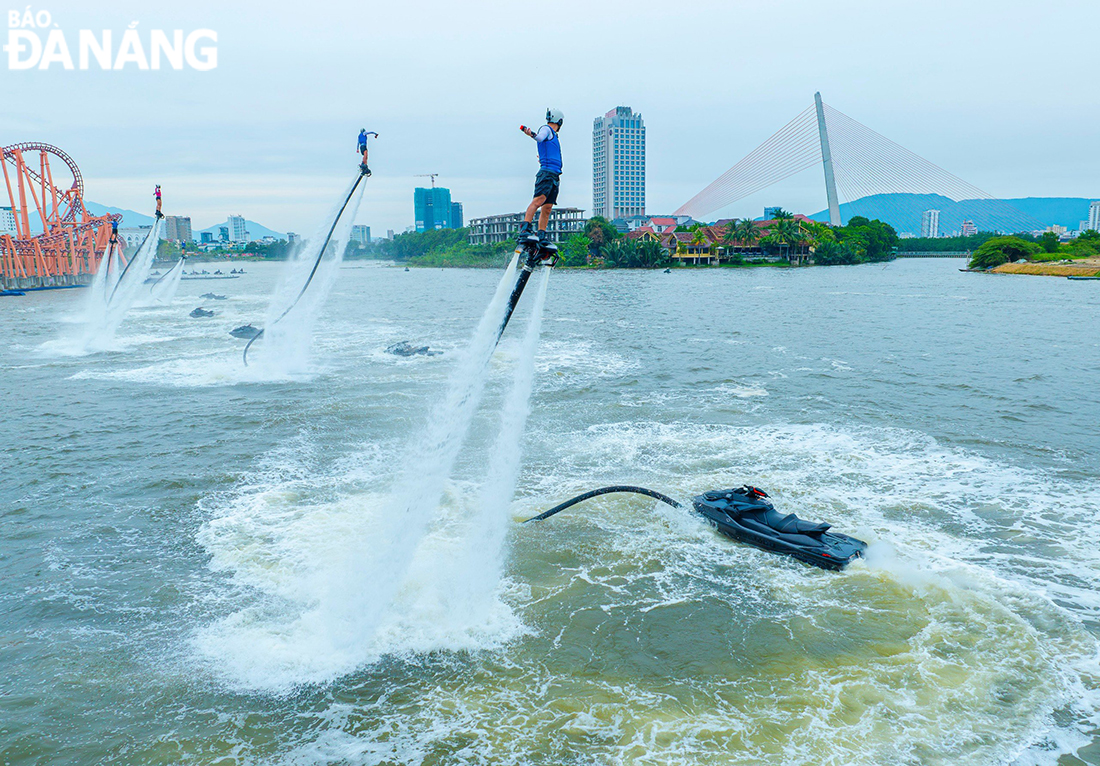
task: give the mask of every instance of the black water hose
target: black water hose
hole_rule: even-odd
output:
[[[681,508],[682,504],[657,491],[641,487],[622,485],[616,485],[593,490],[577,496],[525,521],[524,523],[544,520],[572,506],[584,501],[601,495],[615,493],[633,493],[648,496],[665,503],[675,508]]]
[[[337,225],[359,184],[366,175],[361,172],[353,185],[336,216],[320,249],[316,260],[307,278],[298,295],[282,314],[267,326],[274,325],[285,317],[296,305],[307,290],[319,267]],[[246,345],[243,352],[243,364],[248,367],[247,354],[252,344],[265,333],[262,328]]]

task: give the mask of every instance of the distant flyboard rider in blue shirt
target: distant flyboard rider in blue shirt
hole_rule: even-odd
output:
[[[554,108],[548,108],[546,114],[546,124],[539,129],[537,133],[522,125],[520,130],[537,142],[540,168],[535,180],[534,197],[526,211],[519,233],[518,238],[521,242],[530,238],[536,238],[532,231],[532,223],[536,209],[540,210],[537,237],[540,246],[548,246],[549,240],[546,231],[552,209],[558,198],[559,188],[559,180],[562,169],[562,155],[558,136],[563,120],[563,112]]]
[[[367,148],[368,136],[373,136],[377,138],[379,134],[376,132],[368,132],[365,128],[360,131],[357,144],[357,151],[361,153],[362,157],[361,168],[361,172],[364,176],[369,177],[371,172],[368,166],[368,150]]]

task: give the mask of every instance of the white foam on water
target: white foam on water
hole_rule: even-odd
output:
[[[39,351],[49,356],[84,356],[96,352],[125,350],[126,346],[116,341],[116,334],[127,314],[134,305],[144,287],[144,282],[151,269],[159,241],[160,219],[156,219],[146,238],[125,268],[121,266],[115,250],[101,260],[99,269],[86,293],[82,320],[76,334],[65,334],[61,337],[44,343],[39,347]]]
[[[593,763],[815,763],[1048,764],[1081,744],[1099,709],[1097,643],[1080,623],[1098,605],[1100,542],[1086,524],[1100,501],[1099,490],[940,444],[925,435],[900,429],[797,425],[743,427],[627,422],[593,426],[574,433],[532,434],[539,454],[552,468],[514,504],[531,511],[593,486],[629,479],[684,499],[702,490],[750,482],[772,490],[778,507],[870,540],[868,558],[838,575],[723,539],[696,516],[634,498],[594,500],[516,537],[517,558],[585,543],[581,562],[538,570],[537,597],[506,568],[498,602],[482,612],[480,631],[456,621],[426,586],[434,574],[444,586],[462,586],[445,578],[470,542],[467,521],[505,508],[484,486],[447,483],[436,528],[416,539],[407,572],[372,636],[361,605],[387,584],[361,576],[350,556],[381,562],[401,547],[383,536],[403,532],[390,493],[351,494],[323,503],[302,498],[343,482],[290,452],[271,457],[285,475],[262,475],[218,511],[201,535],[213,562],[249,592],[246,605],[199,634],[198,647],[231,683],[250,689],[284,692],[303,682],[326,680],[387,654],[403,654],[417,669],[398,673],[414,688],[399,700],[386,693],[324,712],[312,737],[285,756],[288,763],[421,763],[441,754],[491,752],[495,763],[563,762],[582,745]],[[787,632],[772,654],[788,658],[740,672],[652,678],[630,675],[631,654],[619,657],[628,667],[602,676],[552,662],[550,652],[579,650],[580,634],[568,631],[577,594],[595,590],[608,623],[599,640],[638,630],[635,640],[648,642],[646,622],[683,608],[778,624]],[[432,670],[439,650],[481,650],[460,674]],[[999,543],[1019,534],[1045,541],[1026,558]],[[506,641],[519,626],[540,643],[533,652]],[[380,451],[358,470],[381,473],[395,457]],[[527,349],[518,351],[512,395]],[[515,433],[502,426],[495,450]],[[360,631],[357,643],[333,640]],[[802,651],[816,643],[824,654]]]
[[[460,353],[446,392],[419,438],[415,439],[399,462],[403,467],[390,493],[356,493],[305,509],[279,489],[279,482],[248,487],[203,528],[200,539],[213,556],[213,566],[233,573],[234,579],[264,597],[199,631],[195,645],[229,683],[245,688],[282,692],[301,684],[327,682],[393,651],[393,630],[386,631],[398,596],[432,521],[440,515],[441,499],[483,393],[498,331],[516,275],[516,257],[512,258],[467,348]]]
[[[511,387],[504,400],[498,433],[488,457],[487,477],[470,510],[421,547],[395,609],[398,621],[391,629],[392,645],[408,645],[408,635],[420,635],[419,646],[426,650],[441,648],[481,648],[495,636],[500,643],[523,629],[500,597],[505,551],[505,539],[512,524],[510,510],[521,464],[523,435],[525,431],[535,377],[535,361],[551,269],[543,269],[528,325],[515,365]]]

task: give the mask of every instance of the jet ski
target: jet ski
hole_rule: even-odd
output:
[[[737,489],[715,490],[693,497],[694,510],[715,525],[720,532],[734,539],[771,552],[789,555],[799,560],[828,570],[839,571],[856,559],[863,557],[868,544],[853,537],[831,531],[828,523],[810,522],[799,518],[792,513],[785,515],[777,511],[762,490],[747,485]],[[617,485],[590,491],[562,503],[528,520],[541,521],[580,502],[600,495],[614,493],[633,493],[649,496],[676,508],[683,507],[680,503],[657,491],[640,487]]]
[[[260,329],[255,327],[250,324],[239,326],[230,331],[229,334],[234,337],[244,339],[252,339],[262,331]]]
[[[837,572],[865,553],[866,543],[850,536],[830,531],[831,524],[802,520],[792,513],[785,515],[776,510],[764,491],[747,485],[737,489],[717,490],[704,493],[693,498],[694,509],[713,523],[720,532],[734,539],[766,550],[789,555],[804,562]]]
[[[386,348],[386,352],[395,355],[403,357],[409,357],[417,355],[434,356],[442,354],[442,352],[431,350],[429,346],[414,346],[408,341],[404,341],[392,345]]]

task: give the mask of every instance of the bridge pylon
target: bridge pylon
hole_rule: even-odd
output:
[[[829,221],[831,226],[842,226],[832,158],[822,100],[820,92],[815,92],[815,102],[825,180],[829,214]]]

